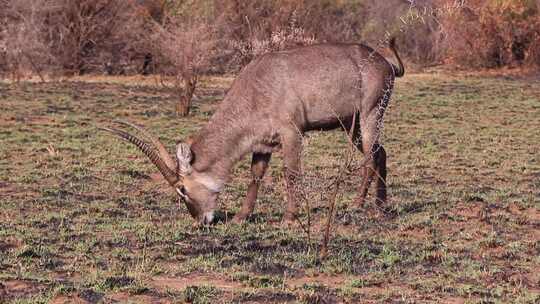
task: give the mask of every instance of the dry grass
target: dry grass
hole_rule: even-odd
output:
[[[0,206],[0,302],[24,303],[101,302],[137,302],[252,303],[256,302],[351,303],[535,303],[539,302],[540,234],[540,119],[540,85],[533,81],[511,77],[435,74],[409,75],[398,81],[396,92],[386,116],[384,142],[388,155],[390,200],[384,214],[371,203],[362,208],[350,205],[360,177],[349,175],[336,210],[336,233],[329,246],[329,258],[317,259],[318,242],[307,243],[305,233],[298,227],[282,228],[279,223],[283,210],[280,156],[273,159],[254,218],[244,225],[221,224],[211,229],[194,230],[184,206],[178,206],[175,195],[149,177],[155,170],[135,149],[95,130],[95,126],[119,117],[138,122],[155,131],[168,146],[196,131],[211,115],[231,79],[220,78],[203,81],[192,118],[176,118],[169,93],[155,86],[149,78],[79,78],[76,82],[0,84]],[[334,169],[340,163],[332,160],[347,143],[340,132],[312,133],[304,161],[307,172],[315,173]],[[250,177],[247,159],[235,168],[235,178],[222,195],[223,209],[237,211]],[[317,238],[326,212],[325,201],[311,201],[314,234]]]

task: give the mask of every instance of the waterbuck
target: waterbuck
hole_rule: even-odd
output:
[[[138,147],[157,167],[167,181],[184,201],[190,214],[203,225],[214,222],[218,195],[228,180],[233,165],[248,153],[252,153],[251,173],[252,179],[240,212],[234,216],[234,221],[243,221],[252,213],[260,184],[273,152],[282,150],[287,192],[287,203],[284,219],[289,222],[295,218],[297,211],[297,192],[295,185],[300,173],[300,160],[303,133],[314,130],[327,130],[342,128],[351,133],[353,143],[364,155],[363,178],[356,201],[363,202],[372,179],[376,177],[376,200],[384,203],[386,199],[386,152],[379,142],[379,131],[385,109],[390,98],[395,78],[404,76],[404,68],[392,38],[389,46],[398,62],[395,66],[370,47],[359,44],[324,44],[308,46],[266,54],[254,60],[242,70],[209,122],[190,141],[177,144],[175,158],[171,157],[162,143],[139,126],[127,122],[123,123],[136,129],[147,138],[148,142],[119,129],[104,128]]]

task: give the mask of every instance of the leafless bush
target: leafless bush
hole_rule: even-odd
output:
[[[0,34],[0,52],[4,54],[2,65],[5,70],[13,79],[18,80],[28,75],[38,75],[44,82],[44,73],[50,66],[54,66],[55,59],[52,53],[52,45],[43,34],[46,17],[43,13],[47,6],[46,0],[21,0],[19,1],[8,1],[4,3],[4,8],[3,15],[5,26]]]
[[[305,220],[298,217],[296,219],[302,230],[306,233],[309,251],[314,245],[315,240],[319,243],[319,256],[322,260],[330,254],[329,246],[336,228],[335,220],[339,202],[343,200],[347,192],[352,190],[356,192],[359,188],[354,181],[349,181],[352,176],[357,176],[359,172],[363,172],[366,167],[366,161],[375,155],[365,154],[357,147],[358,142],[354,142],[353,134],[354,130],[351,129],[339,134],[345,137],[346,145],[345,149],[339,149],[338,153],[331,156],[327,155],[322,162],[326,166],[323,168],[318,168],[317,172],[303,172],[298,178],[294,191],[287,190],[288,195],[295,193],[300,206],[304,208]],[[318,230],[314,229],[312,210],[323,207],[327,212],[321,216],[322,224],[318,226]],[[302,146],[307,147],[310,143],[310,137],[302,134]],[[385,212],[386,206],[377,203],[376,207],[381,211]],[[383,128],[382,124],[378,126],[378,136],[382,137]],[[307,149],[302,149],[303,153],[307,153]],[[306,154],[302,159],[308,159]]]
[[[133,1],[107,0],[83,0],[79,1],[65,0],[54,0],[55,6],[58,10],[49,16],[50,30],[48,34],[50,40],[54,42],[54,51],[65,73],[83,74],[90,71],[102,70],[104,65],[109,62],[116,62],[121,60],[119,54],[140,47],[137,38],[145,19],[140,16]]]
[[[106,72],[110,74],[149,73],[162,62],[169,65],[170,60],[154,59],[155,25],[162,23],[163,32],[171,32],[174,26],[193,32],[203,33],[196,20],[215,20],[219,14],[220,23],[212,24],[210,45],[217,43],[218,52],[211,56],[210,61],[200,65],[211,65],[213,72],[234,72],[254,58],[264,53],[319,42],[364,42],[372,46],[382,47],[381,39],[390,35],[397,36],[405,57],[408,61],[423,65],[443,63],[453,66],[484,67],[540,65],[540,3],[536,0],[387,0],[345,0],[341,1],[277,0],[224,1],[210,0],[193,1],[153,0],[0,0],[0,73],[18,78],[30,75],[46,76],[60,74],[67,75]],[[188,81],[183,86],[187,88],[185,96],[189,96],[190,86]],[[189,39],[181,33],[178,41]],[[196,46],[200,51],[210,46]],[[172,22],[169,16],[176,16],[177,20]],[[171,70],[167,66],[156,71]],[[221,37],[216,43],[215,36]]]
[[[526,63],[531,65],[535,65],[540,68],[540,33],[537,32],[531,39],[531,41],[528,48],[526,58]],[[538,29],[540,26],[540,24],[538,24],[537,27]]]
[[[230,41],[230,44],[240,57],[240,61],[247,62],[254,58],[266,53],[284,50],[298,46],[310,45],[316,42],[316,37],[305,32],[307,31],[298,25],[298,21],[295,14],[293,14],[288,25],[274,30],[267,34],[261,29],[260,25],[254,25],[248,38],[243,40]]]
[[[234,0],[221,4],[220,8],[224,13],[225,25],[226,29],[222,30],[222,35],[227,43],[224,48],[228,49],[233,56],[229,65],[234,66],[245,64],[255,57],[270,51],[281,50],[297,46],[311,44],[315,42],[332,42],[359,41],[358,31],[363,19],[363,5],[357,1],[312,1],[298,0],[292,1],[288,0],[266,1],[262,0],[246,1],[240,1]]]
[[[216,47],[218,42],[218,38],[216,34],[215,26],[218,22],[211,25],[209,21],[202,17],[197,17],[187,18],[180,16],[169,16],[164,20],[162,25],[155,24],[152,40],[156,57],[158,71],[172,81],[173,87],[178,99],[176,107],[176,111],[178,115],[184,116],[188,115],[190,110],[194,93],[200,76],[209,70],[212,59],[217,51]]]
[[[106,71],[114,73],[122,69],[122,62],[126,65],[135,58],[144,56],[148,51],[147,39],[143,38],[149,34],[147,25],[152,16],[146,15],[136,0],[83,0],[79,1],[63,0],[4,0],[1,16],[5,25],[0,31],[0,39],[1,51],[5,53],[4,68],[17,78],[29,73],[42,76],[61,73],[67,75]]]
[[[462,8],[454,14],[450,14],[443,18],[443,27],[447,36],[447,61],[452,64],[465,65],[471,67],[497,67],[527,63],[540,65],[538,54],[538,49],[540,37],[540,4],[531,0],[511,0],[497,1],[477,0]]]

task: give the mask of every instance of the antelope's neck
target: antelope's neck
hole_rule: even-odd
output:
[[[252,144],[253,137],[244,130],[241,125],[229,120],[224,122],[222,121],[215,122],[211,121],[205,126],[193,140],[191,147],[194,156],[194,160],[192,165],[194,169],[204,175],[215,184],[223,185],[229,180],[232,169],[237,162],[246,154],[252,150]]]

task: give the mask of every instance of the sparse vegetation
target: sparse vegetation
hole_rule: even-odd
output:
[[[343,184],[344,195],[336,204],[335,233],[328,246],[329,254],[323,261],[317,256],[328,207],[325,201],[311,200],[312,243],[301,227],[281,228],[283,196],[279,155],[273,159],[254,218],[242,225],[220,224],[211,228],[194,229],[184,206],[177,203],[175,194],[153,177],[154,169],[137,151],[96,130],[94,126],[121,116],[160,132],[160,138],[169,145],[199,128],[213,111],[233,78],[202,78],[198,101],[190,118],[178,118],[168,105],[168,91],[140,78],[130,83],[121,78],[79,82],[0,84],[1,101],[4,111],[0,112],[0,295],[5,301],[15,303],[127,301],[196,301],[200,303],[277,302],[403,302],[426,303],[461,301],[473,303],[490,302],[536,303],[539,298],[538,287],[539,213],[539,164],[536,151],[540,150],[538,83],[532,80],[482,75],[416,74],[399,80],[387,115],[383,139],[388,151],[393,151],[388,160],[390,200],[383,210],[371,203],[359,208],[351,204],[361,177],[349,174]],[[340,132],[310,134],[304,160],[306,173],[332,171],[340,164],[335,153],[348,144]],[[250,178],[248,159],[235,169],[235,177],[222,196],[223,209],[236,212]],[[307,209],[302,209],[301,220],[307,222]]]
[[[320,0],[181,1],[171,0],[0,0],[0,239],[0,303],[261,303],[540,303],[540,119],[540,83],[532,75],[540,66],[540,4],[538,0]],[[196,132],[212,115],[239,70],[254,58],[268,52],[321,42],[365,42],[383,53],[390,36],[396,36],[408,71],[424,68],[431,72],[411,74],[398,80],[385,119],[382,140],[388,152],[388,201],[384,204],[353,204],[361,178],[349,153],[350,145],[342,131],[309,134],[304,139],[303,162],[304,178],[299,183],[300,213],[294,226],[282,226],[285,187],[280,153],[275,153],[259,194],[256,212],[242,225],[229,222],[238,211],[251,178],[249,158],[239,163],[219,200],[226,218],[215,226],[194,228],[186,209],[143,155],[97,129],[120,117],[154,130],[168,147]],[[473,71],[479,68],[518,68],[510,71]]]

